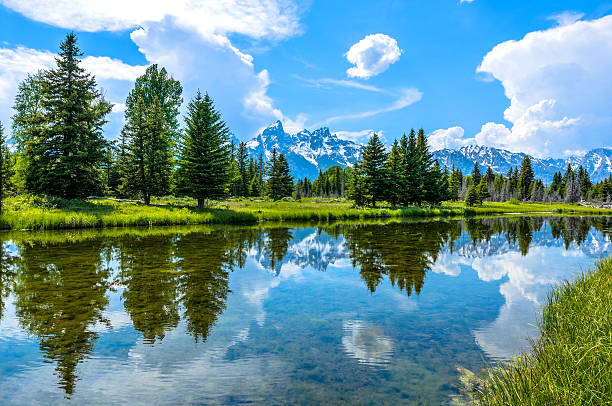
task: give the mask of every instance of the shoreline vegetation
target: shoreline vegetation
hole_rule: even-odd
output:
[[[0,219],[0,230],[51,230],[97,228],[219,224],[248,225],[263,222],[326,222],[342,220],[391,219],[444,217],[464,217],[511,214],[596,215],[612,215],[612,210],[581,206],[577,204],[558,204],[505,202],[507,203],[484,202],[482,206],[467,208],[463,202],[445,202],[438,206],[422,206],[394,207],[382,205],[377,208],[354,208],[352,201],[341,199],[302,199],[295,201],[271,201],[248,199],[240,199],[212,202],[205,208],[199,208],[196,200],[169,197],[159,199],[153,198],[149,206],[137,201],[119,201],[101,198],[76,200],[50,199],[26,195],[6,199]]]
[[[612,257],[601,261],[590,271],[579,276],[571,282],[566,282],[552,291],[545,302],[539,323],[541,337],[532,342],[531,352],[517,357],[511,362],[488,371],[482,379],[476,379],[474,399],[480,405],[603,405],[612,403],[612,371],[610,367],[612,360]]]

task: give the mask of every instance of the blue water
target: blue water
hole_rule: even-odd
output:
[[[527,337],[537,337],[537,313],[550,287],[590,267],[598,258],[611,255],[612,218],[521,218],[480,220],[261,228],[208,227],[36,234],[20,233],[2,235],[0,350],[0,404],[8,404],[416,404],[452,404],[461,397],[460,370],[478,371],[528,348]]]

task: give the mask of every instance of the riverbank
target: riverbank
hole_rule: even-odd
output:
[[[218,202],[205,209],[197,209],[194,202],[186,200],[166,199],[156,200],[157,204],[149,206],[135,202],[117,201],[106,199],[72,200],[73,201],[53,200],[29,196],[20,196],[5,200],[4,211],[0,218],[0,229],[9,230],[40,230],[152,226],[216,224],[252,224],[262,221],[284,222],[293,221],[319,221],[352,220],[386,218],[451,217],[521,213],[542,213],[598,215],[612,215],[612,210],[583,207],[578,205],[525,203],[516,204],[487,202],[481,207],[468,208],[461,202],[448,202],[439,207],[405,207],[353,208],[351,201],[324,199],[303,199],[299,201],[284,201],[276,202],[245,200],[233,200]]]
[[[594,270],[580,276],[573,282],[564,284],[554,290],[546,300],[539,324],[542,337],[533,343],[532,353],[523,355],[504,367],[495,368],[489,372],[486,378],[477,385],[476,398],[478,404],[485,405],[599,405],[612,404],[612,258],[598,262]]]

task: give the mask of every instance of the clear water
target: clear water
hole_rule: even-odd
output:
[[[0,404],[351,404],[451,404],[460,389],[458,367],[478,371],[486,364],[506,359],[527,347],[526,337],[534,335],[538,310],[550,286],[588,268],[598,258],[611,254],[612,218],[514,218],[474,220],[263,228],[180,228],[60,233],[17,233],[0,235],[2,260],[0,271]]]

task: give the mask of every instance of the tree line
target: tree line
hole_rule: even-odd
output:
[[[62,43],[53,68],[30,74],[20,83],[15,100],[12,128],[13,153],[7,148],[6,135],[0,123],[1,148],[0,155],[0,197],[10,192],[22,192],[72,199],[102,194],[123,197],[139,197],[148,205],[152,196],[161,196],[173,193],[197,199],[200,208],[207,200],[230,196],[266,196],[277,199],[293,195],[294,184],[286,158],[274,150],[264,163],[263,157],[256,163],[248,156],[244,142],[237,147],[230,142],[230,131],[209,94],[198,91],[188,104],[183,129],[179,123],[179,109],[183,102],[183,86],[162,67],[151,65],[136,81],[125,102],[125,123],[118,140],[109,141],[104,138],[102,129],[113,106],[106,100],[98,89],[95,77],[81,66],[82,53],[78,47],[76,36],[70,32]]]

